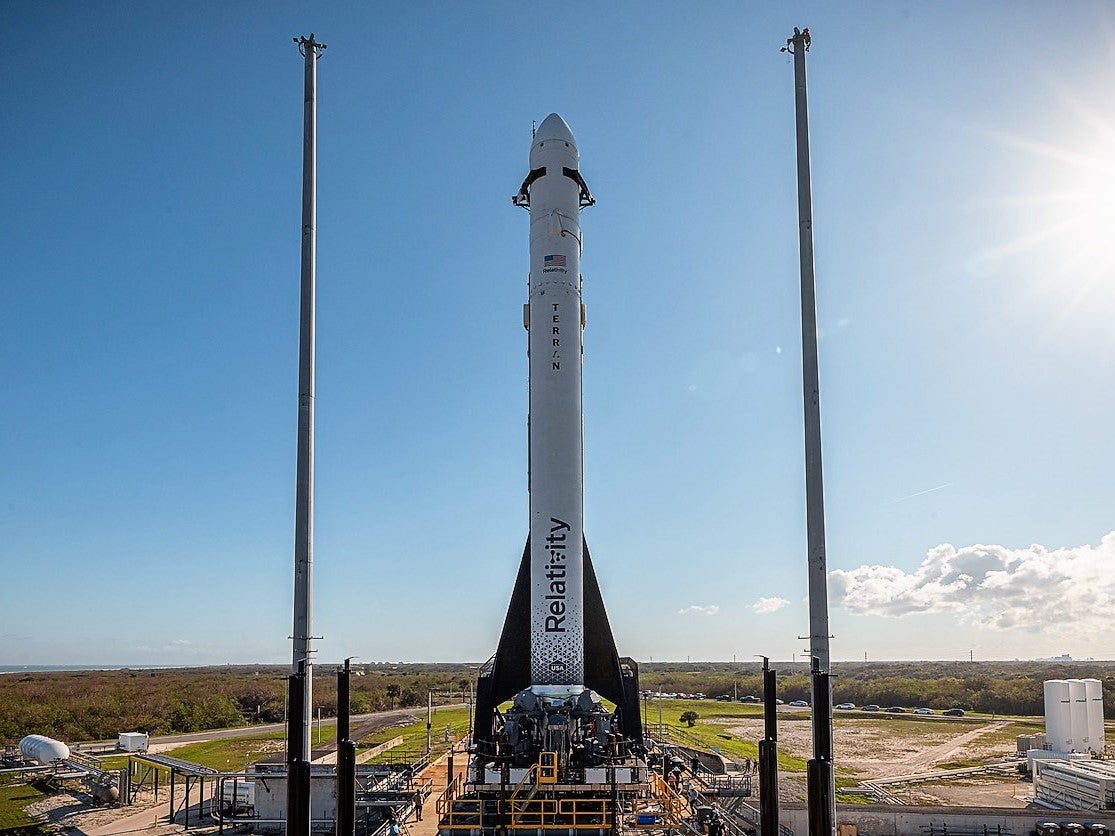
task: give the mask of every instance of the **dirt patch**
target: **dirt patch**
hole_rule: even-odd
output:
[[[158,804],[154,803],[153,793],[140,793],[132,806],[92,806],[88,794],[63,789],[28,806],[26,812],[42,821],[52,830],[77,836],[102,836],[142,831],[145,836],[165,836],[182,833],[185,828],[180,824],[167,823],[168,802],[161,797]],[[191,832],[200,829],[192,826]]]
[[[937,721],[919,721],[900,718],[840,718],[834,725],[834,758],[839,772],[868,780],[932,771],[949,762],[993,760],[1011,753],[999,739],[980,740],[984,738],[1002,738],[994,735],[1007,724],[1002,721],[991,721],[976,726]],[[778,732],[779,750],[806,759],[812,756],[812,733],[809,718],[794,719],[780,718]],[[730,734],[756,742],[764,733],[761,719],[728,719],[721,722]]]
[[[959,765],[989,764],[1011,758],[1014,752],[1014,739],[1004,733],[1005,721],[989,721],[978,724],[952,722],[945,720],[916,720],[900,717],[838,717],[834,723],[834,757],[838,776],[849,776],[861,782],[929,773]],[[916,783],[887,786],[888,792],[908,804],[1002,807],[1023,807],[1031,787],[1012,776],[941,781],[934,784]],[[779,718],[779,750],[806,759],[812,756],[812,732],[809,718]],[[763,720],[731,718],[719,721],[730,734],[755,742],[763,736]],[[805,801],[805,781],[798,776],[782,774],[779,781],[779,796],[783,801]]]
[[[965,780],[941,785],[919,785],[910,791],[926,800],[920,801],[910,801],[914,803],[953,806],[991,807],[1002,807],[1023,808],[1027,806],[1027,796],[1032,790],[1032,785],[1016,780]]]

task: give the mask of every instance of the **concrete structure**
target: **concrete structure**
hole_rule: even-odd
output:
[[[260,833],[283,833],[286,829],[287,798],[288,782],[284,767],[280,774],[270,775],[262,764],[249,769],[255,789],[254,793],[255,815],[261,821],[253,826],[253,831]],[[310,788],[311,831],[317,833],[330,832],[335,827],[337,806],[336,787],[336,774],[333,768],[311,767]]]
[[[873,836],[907,836],[912,833],[927,836],[950,834],[1002,834],[1006,836],[1024,836],[1034,833],[1037,823],[1054,819],[1060,822],[1076,821],[1085,824],[1103,823],[1109,828],[1115,827],[1115,816],[1080,812],[1051,814],[1047,811],[1020,809],[1000,809],[949,807],[925,807],[878,805],[837,805],[836,824],[838,831],[852,824],[858,833]],[[783,803],[780,812],[780,824],[788,828],[794,836],[805,836],[809,833],[806,804]]]
[[[1024,755],[1031,750],[1041,750],[1045,749],[1047,742],[1045,733],[1035,733],[1018,735],[1016,739],[1018,755]]]
[[[410,769],[385,766],[364,766],[357,769],[357,822],[369,814],[374,822],[382,818],[382,811],[391,808],[400,810],[400,818],[405,818],[413,808],[417,790]],[[254,833],[286,833],[288,779],[286,764],[258,763],[248,767],[248,780],[253,786],[254,814],[252,824]],[[337,811],[337,780],[335,767],[313,764],[310,774],[311,833],[332,833],[336,825]],[[231,783],[226,781],[228,794],[232,794]]]

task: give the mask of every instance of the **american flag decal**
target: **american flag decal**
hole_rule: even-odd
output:
[[[544,258],[544,266],[551,267],[566,267],[566,255],[546,255]]]

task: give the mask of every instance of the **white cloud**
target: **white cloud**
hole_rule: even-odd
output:
[[[716,615],[720,609],[718,605],[708,605],[704,606],[698,605],[691,605],[678,611],[680,615],[686,615],[694,614],[701,615]]]
[[[186,647],[192,645],[192,641],[188,639],[175,639],[170,642],[170,646],[173,648]]]
[[[995,630],[1024,629],[1034,631],[1055,629],[1058,624],[1075,632],[1091,629],[1110,630],[1109,614],[1115,601],[1115,576],[1109,570],[1115,560],[1115,530],[1102,538],[1098,546],[1087,545],[1050,550],[1040,544],[1017,550],[998,545],[971,545],[959,549],[947,543],[933,548],[913,573],[891,566],[861,566],[850,571],[838,570],[829,573],[834,600],[855,614],[899,617],[912,614],[957,613],[962,623]]]
[[[760,597],[751,607],[756,614],[770,614],[790,604],[789,600],[779,597]]]

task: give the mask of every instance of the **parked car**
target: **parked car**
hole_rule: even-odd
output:
[[[763,702],[760,697],[752,695],[749,695],[738,698],[741,703],[756,704]]]
[[[916,709],[913,713],[919,715],[931,715],[935,714],[934,710],[929,708],[924,707]]]
[[[951,708],[942,711],[943,716],[958,716],[956,717],[964,716],[965,714],[964,710],[960,708],[955,707]]]
[[[868,704],[860,707],[860,711],[873,712],[877,712],[881,710],[880,706],[876,704]]]
[[[843,710],[852,710],[856,708],[855,704],[850,702],[844,702],[846,703],[841,703],[834,706],[836,709]]]
[[[788,705],[791,707],[808,707],[809,703],[801,699],[792,701]]]
[[[733,698],[729,695],[725,694],[723,695],[719,695],[714,698],[718,701],[730,702]]]
[[[906,713],[906,708],[899,706],[891,706],[886,709],[886,712],[893,713]]]

